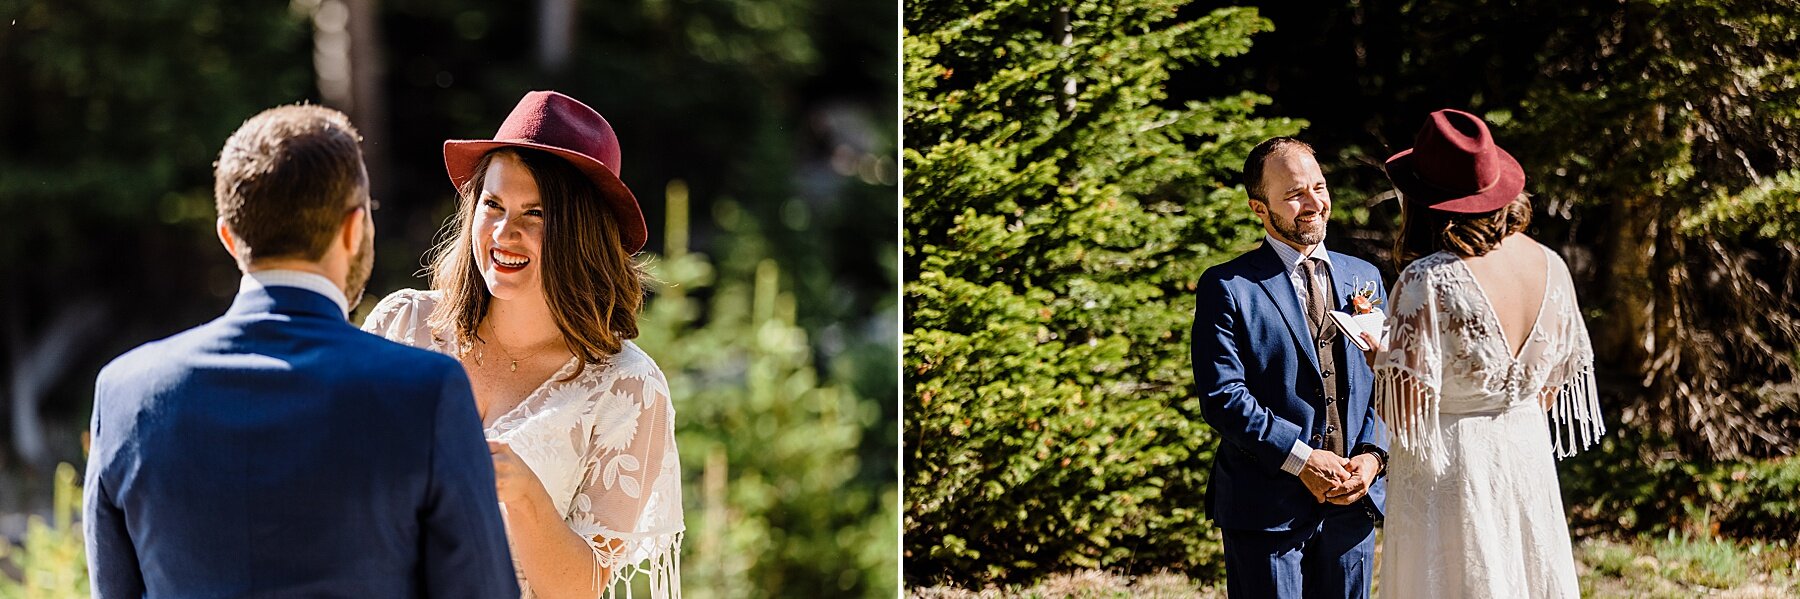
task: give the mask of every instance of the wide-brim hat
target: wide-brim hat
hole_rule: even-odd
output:
[[[452,183],[459,190],[471,179],[482,157],[492,150],[507,147],[529,148],[550,153],[566,160],[587,176],[596,186],[619,226],[621,241],[627,253],[636,253],[646,244],[648,233],[641,209],[634,195],[619,177],[621,153],[617,138],[610,124],[595,110],[575,99],[555,91],[532,91],[522,98],[490,140],[449,140],[444,142],[443,150],[446,168]]]
[[[1525,174],[1517,160],[1495,143],[1486,124],[1473,114],[1451,109],[1443,109],[1432,113],[1415,138],[1414,146],[1387,159],[1386,170],[1406,202],[1429,209],[1457,213],[1482,213],[1494,211],[1512,202],[1524,190]]]

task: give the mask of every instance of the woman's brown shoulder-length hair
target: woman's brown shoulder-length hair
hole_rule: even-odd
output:
[[[444,295],[428,320],[434,330],[453,333],[465,355],[479,338],[476,328],[492,300],[473,256],[471,220],[484,185],[487,169],[496,156],[506,152],[517,156],[536,181],[544,213],[544,237],[540,256],[545,300],[571,351],[583,361],[570,378],[580,375],[588,363],[597,363],[621,351],[625,340],[638,337],[637,314],[644,303],[644,266],[625,251],[615,219],[598,195],[601,191],[581,171],[555,155],[531,149],[505,148],[486,153],[460,191],[458,211],[447,221],[427,261],[432,287]]]
[[[1509,204],[1491,212],[1471,214],[1452,213],[1428,209],[1412,204],[1405,204],[1400,233],[1397,237],[1394,255],[1398,268],[1403,268],[1416,259],[1440,251],[1448,251],[1463,257],[1483,256],[1498,246],[1503,239],[1528,227],[1533,216],[1528,194],[1522,193]]]

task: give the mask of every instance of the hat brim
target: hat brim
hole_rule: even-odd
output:
[[[1502,171],[1497,181],[1481,192],[1470,194],[1445,190],[1421,179],[1416,170],[1413,149],[1404,150],[1387,159],[1385,165],[1390,178],[1399,189],[1405,201],[1429,209],[1457,213],[1483,213],[1497,210],[1509,204],[1523,192],[1525,184],[1524,171],[1515,158],[1503,149],[1494,147],[1503,162]]]
[[[622,245],[628,254],[635,254],[647,243],[648,231],[639,204],[630,190],[607,166],[590,156],[558,147],[526,141],[492,140],[446,140],[443,147],[446,170],[454,187],[459,190],[471,179],[483,156],[497,148],[516,147],[543,151],[565,159],[588,177],[601,192],[601,197],[611,209],[620,227]]]

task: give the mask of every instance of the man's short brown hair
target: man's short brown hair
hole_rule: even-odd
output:
[[[214,167],[216,209],[237,242],[238,258],[244,265],[256,259],[285,257],[318,260],[324,256],[347,211],[367,203],[367,182],[359,144],[361,137],[346,115],[336,110],[316,105],[289,105],[268,109],[249,119],[227,140]]]

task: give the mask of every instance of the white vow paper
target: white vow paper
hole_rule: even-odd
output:
[[[1353,315],[1340,311],[1331,311],[1329,314],[1331,318],[1350,340],[1360,349],[1364,351],[1369,351],[1373,348],[1360,336],[1364,332],[1370,332],[1382,345],[1386,345],[1387,326],[1385,320],[1385,314],[1378,308],[1369,313]]]

